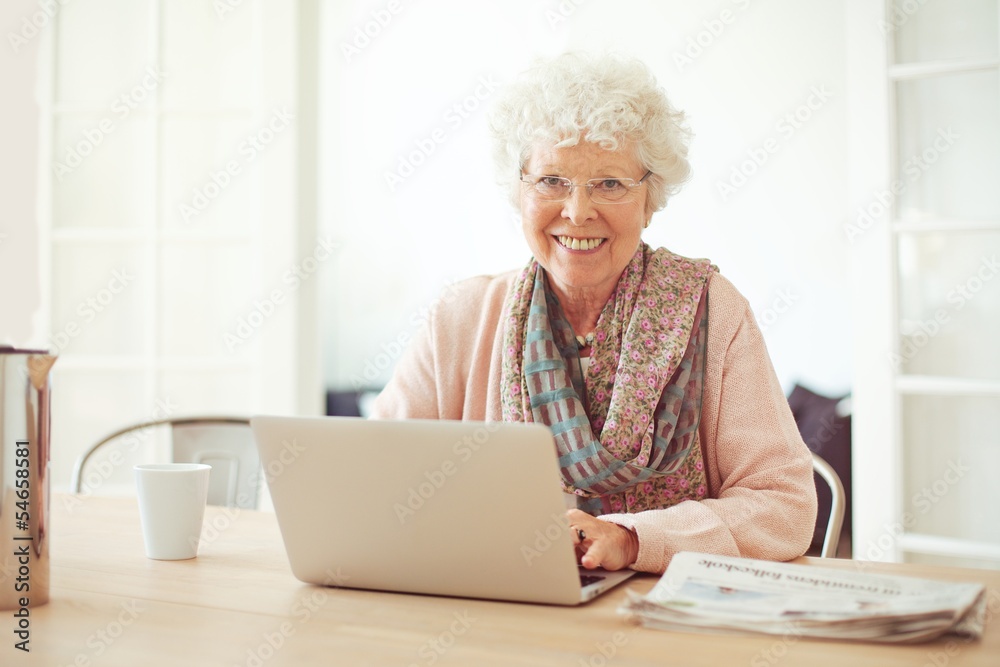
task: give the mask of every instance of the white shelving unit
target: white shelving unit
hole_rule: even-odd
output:
[[[1000,502],[995,476],[1000,467],[1000,221],[1000,20],[996,0],[959,0],[947,3],[886,2],[883,6],[852,0],[849,5],[849,33],[862,42],[862,55],[852,61],[852,202],[858,211],[878,200],[885,209],[854,242],[857,314],[854,456],[855,508],[854,556],[858,557],[1000,568],[1000,522],[982,516]]]

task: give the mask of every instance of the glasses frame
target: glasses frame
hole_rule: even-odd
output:
[[[593,203],[611,205],[624,204],[633,200],[629,195],[640,186],[653,174],[648,170],[638,181],[625,177],[620,178],[614,177],[594,178],[582,183],[573,183],[568,178],[541,174],[533,174],[519,173],[519,180],[530,187],[531,191],[538,194],[537,183],[525,178],[557,178],[568,185],[566,196],[560,199],[555,199],[539,197],[532,197],[539,201],[550,202],[564,202],[571,197],[573,189],[581,187],[586,188],[589,200],[593,201],[593,192],[597,183],[607,180],[617,180],[622,182],[630,189],[620,200],[610,201],[598,201]]]

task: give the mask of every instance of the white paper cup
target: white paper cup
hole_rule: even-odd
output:
[[[196,557],[202,526],[211,466],[203,464],[185,463],[143,464],[134,467],[138,492],[138,501],[146,554],[150,559],[165,560],[182,560]]]

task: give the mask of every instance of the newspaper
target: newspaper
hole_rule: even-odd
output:
[[[978,640],[982,636],[986,598],[985,585],[946,582],[923,579],[688,552],[675,554],[665,574],[645,597],[629,590],[629,597],[619,611],[648,627],[689,632],[759,633],[805,637],[895,643],[927,641],[947,633]]]

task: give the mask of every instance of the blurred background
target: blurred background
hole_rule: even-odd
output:
[[[801,424],[811,423],[813,449],[837,464],[852,488],[854,557],[1000,567],[1000,524],[979,510],[1000,502],[994,479],[1000,463],[1000,172],[1000,21],[996,0],[634,0],[513,0],[475,4],[456,0],[95,0],[60,3],[11,0],[0,11],[3,104],[0,128],[0,342],[55,351],[52,489],[65,491],[75,457],[101,436],[127,423],[186,414],[316,414],[358,407],[382,386],[433,301],[464,277],[518,268],[530,258],[516,214],[495,182],[486,117],[497,90],[537,58],[573,49],[622,51],[645,60],[692,128],[693,181],[654,218],[643,239],[685,255],[710,258],[751,302],[783,386]],[[126,465],[103,478],[107,490],[131,483]]]

